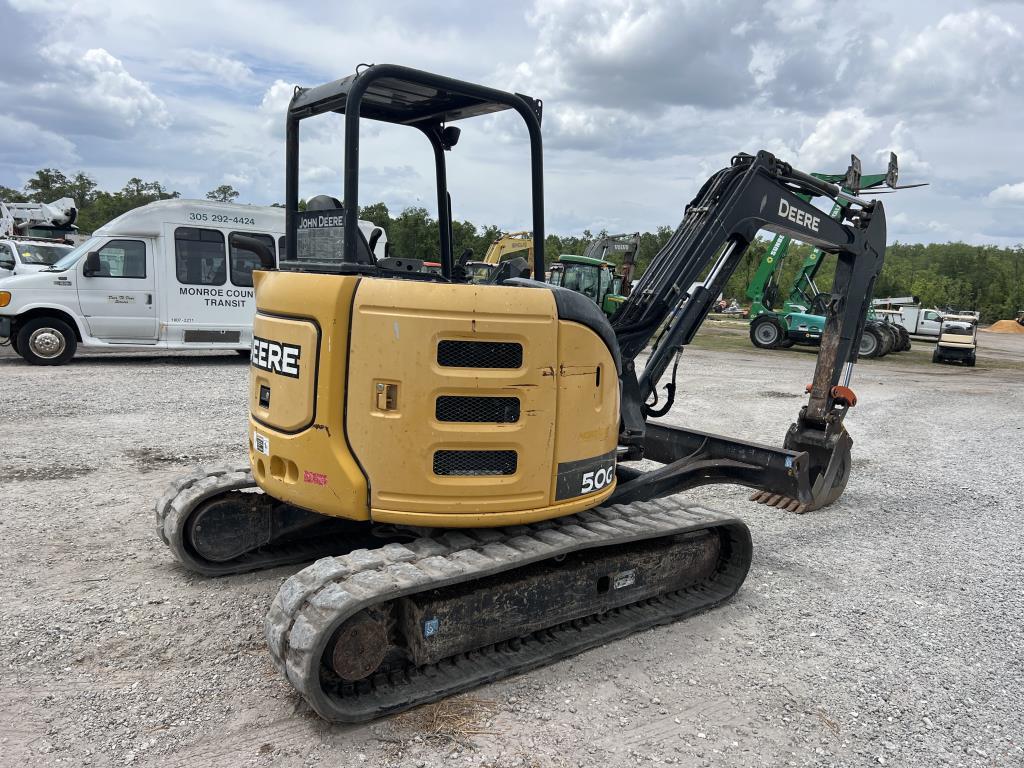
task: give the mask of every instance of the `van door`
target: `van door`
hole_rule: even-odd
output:
[[[156,304],[154,257],[154,241],[150,238],[118,238],[109,240],[98,248],[100,267],[99,274],[84,275],[86,259],[79,261],[78,291],[81,308],[91,335],[102,340],[125,343],[156,343],[158,328]]]

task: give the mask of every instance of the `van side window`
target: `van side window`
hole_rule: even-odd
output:
[[[233,285],[243,287],[249,287],[253,286],[252,271],[260,266],[258,257],[251,251],[238,248],[235,243],[237,237],[242,235],[254,238],[264,243],[273,255],[275,248],[274,238],[269,235],[257,233],[231,233],[228,239],[230,255],[230,280]]]
[[[133,278],[140,279],[146,277],[146,247],[144,242],[135,240],[126,240],[120,239],[108,241],[98,251],[100,263],[100,270],[96,277],[124,278]]]
[[[286,241],[284,236],[280,236],[278,240],[278,256],[279,260],[286,258]]]
[[[178,227],[175,232],[176,277],[181,284],[206,285],[223,285],[226,280],[226,261],[224,235],[217,230],[189,227]]]

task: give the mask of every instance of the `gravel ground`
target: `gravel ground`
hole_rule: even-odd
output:
[[[855,440],[855,474],[838,505],[800,518],[749,503],[743,488],[700,488],[691,497],[742,517],[752,528],[756,556],[746,585],[726,607],[389,720],[359,727],[330,727],[313,715],[272,667],[261,634],[263,614],[290,568],[216,580],[196,579],[177,566],[152,531],[152,504],[169,480],[198,463],[244,459],[246,362],[232,356],[87,356],[62,369],[31,368],[1,351],[0,622],[0,765],[336,766],[565,766],[673,764],[701,766],[1024,765],[1024,646],[1021,548],[1024,338],[984,335],[976,369],[929,365],[927,344],[907,354],[860,364],[854,383],[861,401],[847,421]],[[688,350],[680,400],[668,420],[778,444],[798,408],[815,359],[804,350],[769,352],[718,344],[713,330],[707,344]]]

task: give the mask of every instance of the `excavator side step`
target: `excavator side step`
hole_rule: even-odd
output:
[[[513,528],[460,531],[320,560],[284,582],[264,626],[274,662],[311,706],[324,718],[336,722],[358,722],[397,712],[554,661],[638,631],[675,620],[715,606],[734,595],[747,575],[752,551],[749,531],[741,521],[672,499],[599,508],[558,520]]]

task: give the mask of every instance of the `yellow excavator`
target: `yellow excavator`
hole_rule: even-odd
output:
[[[319,559],[283,583],[266,619],[265,634],[275,664],[317,713],[329,721],[361,721],[409,708],[713,607],[736,594],[751,564],[751,538],[745,524],[675,495],[697,485],[720,482],[748,485],[777,507],[799,512],[829,504],[842,493],[851,469],[849,438],[842,419],[855,399],[848,386],[872,286],[884,254],[885,218],[881,204],[847,196],[836,186],[799,172],[767,152],[739,155],[704,183],[666,247],[656,256],[611,323],[592,300],[571,291],[514,274],[493,285],[472,285],[453,259],[445,157],[460,139],[458,122],[508,109],[519,115],[529,133],[535,277],[544,275],[542,104],[535,99],[400,66],[376,64],[335,82],[294,92],[286,122],[286,253],[278,265],[258,239],[241,241],[264,265],[254,273],[256,305],[249,391],[248,466],[201,470],[176,480],[157,504],[157,532],[182,564],[200,574],[218,575]],[[808,400],[779,448],[655,422],[672,405],[679,352],[689,342],[760,229],[787,234],[837,254],[838,264],[826,327]],[[419,130],[432,145],[437,175],[440,275],[411,268],[406,259],[375,257],[358,227],[360,121],[381,120]],[[344,125],[344,201],[320,195],[298,210],[300,124],[325,112],[341,114]],[[844,220],[833,220],[803,198],[845,199]],[[673,381],[659,405],[656,387],[671,364]],[[659,328],[662,337],[641,368],[635,363]]]
[[[490,244],[482,261],[471,261],[471,252],[467,251],[460,261],[471,282],[478,284],[490,284],[499,278],[498,266],[509,259],[522,259],[528,265],[533,263],[534,259],[533,237],[530,231],[518,231],[520,232],[503,233]]]

